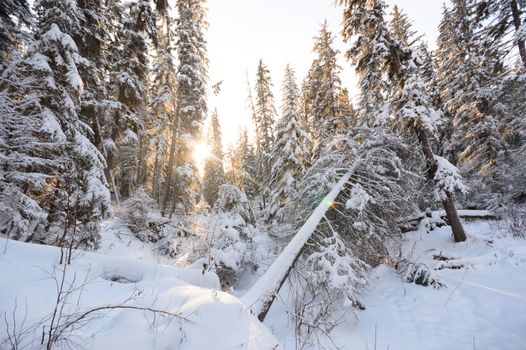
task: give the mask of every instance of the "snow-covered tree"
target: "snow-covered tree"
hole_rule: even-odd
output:
[[[213,206],[217,199],[219,187],[224,184],[226,180],[223,165],[224,159],[222,147],[222,139],[221,128],[218,117],[217,110],[212,113],[210,128],[208,134],[208,143],[211,153],[205,161],[204,169],[203,190],[203,194],[205,199],[209,205]]]
[[[258,157],[264,157],[272,148],[274,141],[273,129],[277,113],[275,107],[274,97],[272,91],[272,84],[269,70],[261,59],[258,64],[255,91],[256,96],[255,107],[254,124],[256,128],[256,136]]]
[[[238,144],[232,149],[230,151],[228,156],[229,160],[229,168],[227,174],[228,181],[235,185],[251,198],[257,193],[258,185],[256,181],[256,173],[257,165],[255,152],[253,147],[248,138],[248,131],[244,129],[240,132]]]
[[[473,5],[478,20],[487,22],[484,27],[483,33],[496,41],[500,42],[502,49],[507,52],[512,51],[513,46],[516,46],[520,59],[526,69],[526,2],[519,0],[476,0]]]
[[[339,3],[344,6],[344,14],[343,31],[344,39],[352,44],[346,55],[354,65],[358,76],[358,85],[361,92],[359,102],[358,114],[360,124],[364,124],[370,126],[383,123],[387,117],[387,101],[391,88],[391,84],[388,77],[394,73],[387,63],[391,58],[390,51],[393,45],[386,40],[388,29],[384,19],[386,6],[384,1],[352,0],[354,1],[340,0]],[[385,111],[379,115],[378,111]]]
[[[70,34],[77,30],[80,22],[78,8],[74,2],[41,0],[35,4],[39,19],[34,43],[29,47],[26,57],[4,75],[9,79],[16,79],[20,84],[6,92],[16,104],[17,115],[27,120],[28,124],[12,123],[13,129],[8,131],[5,156],[3,160],[3,178],[20,202],[7,205],[14,211],[19,210],[3,221],[4,232],[15,238],[61,245],[68,244],[94,248],[98,244],[99,236],[97,223],[109,208],[109,195],[104,174],[104,158],[88,138],[93,134],[91,128],[79,118],[79,113],[83,82],[78,73],[78,65],[84,60]],[[31,231],[21,231],[20,228],[31,228]],[[23,222],[13,222],[21,217]],[[24,208],[24,203],[30,206]]]
[[[405,46],[410,46],[414,45],[417,39],[415,37],[417,33],[413,30],[411,22],[406,14],[395,4],[392,11],[391,15],[391,19],[389,23],[389,28],[391,32],[394,39],[399,41]]]
[[[275,139],[275,143],[271,153],[272,165],[270,180],[270,192],[269,203],[266,209],[265,217],[267,221],[275,220],[279,221],[283,221],[283,213],[281,210],[295,195],[299,181],[305,170],[304,166],[305,162],[304,159],[310,154],[304,146],[302,139],[308,137],[307,132],[301,128],[298,111],[299,91],[297,86],[294,72],[290,66],[286,66],[282,89],[283,102],[282,105],[281,117],[276,124]]]
[[[122,207],[124,211],[123,220],[129,230],[141,240],[146,241],[148,237],[149,222],[152,208],[153,208],[155,203],[151,197],[146,193],[142,187],[136,190],[131,196],[122,203]]]
[[[203,0],[177,0],[177,6],[178,16],[176,32],[177,38],[176,49],[178,58],[176,108],[175,122],[177,135],[173,133],[170,148],[169,158],[167,166],[164,195],[161,205],[161,214],[165,214],[168,203],[171,201],[171,215],[176,209],[186,212],[193,208],[198,174],[191,155],[193,145],[197,140],[207,113],[206,92],[208,61],[206,51],[206,41],[203,34],[207,26],[205,17],[206,13]],[[175,146],[177,142],[177,152]]]
[[[363,59],[367,57],[371,58],[371,47],[365,44],[373,42],[368,37],[374,34],[374,42],[380,44],[383,48],[380,55],[376,56],[376,64],[386,68],[391,86],[390,93],[392,109],[396,121],[401,121],[404,129],[410,131],[418,140],[428,169],[427,174],[428,178],[438,184],[440,180],[436,180],[437,162],[430,141],[430,135],[435,129],[436,114],[432,110],[425,92],[425,88],[418,74],[417,66],[421,63],[417,51],[394,39],[386,24],[383,14],[385,3],[381,0],[371,2],[360,0],[347,0],[342,2],[346,9],[344,22],[344,26],[348,41],[353,35],[357,36],[356,40],[350,51],[350,56],[355,58],[356,70],[360,80],[366,82],[369,77],[369,70],[365,69]],[[464,241],[466,237],[453,202],[453,192],[447,192],[446,196],[442,198],[442,203],[447,214],[452,228],[455,241]],[[371,26],[363,26],[363,18],[373,18],[376,30],[376,34],[371,33]],[[367,84],[360,85],[362,95],[368,94]],[[385,106],[375,112],[380,115],[385,115]],[[356,41],[363,41],[364,45],[358,46]],[[388,121],[382,116],[382,125]]]
[[[148,39],[154,36],[154,19],[149,1],[141,0],[125,4],[122,28],[118,28],[118,35],[115,43],[117,47],[111,71],[111,78],[114,97],[118,102],[118,109],[112,114],[111,126],[107,149],[114,150],[107,156],[111,168],[115,168],[115,174],[119,193],[125,198],[131,194],[136,187],[144,184],[146,173],[145,164],[147,144],[145,140],[148,121],[148,80],[149,76]]]
[[[335,138],[346,134],[350,115],[343,115],[346,112],[350,113],[348,106],[340,106],[342,89],[339,74],[341,70],[337,63],[337,57],[338,51],[333,48],[334,40],[332,33],[328,29],[327,21],[322,26],[319,35],[315,39],[313,52],[317,55],[310,72],[310,81],[313,97],[313,106],[311,120],[312,125],[317,125],[315,126],[313,157],[316,159],[320,154],[322,148]]]
[[[270,153],[275,141],[273,132],[277,113],[275,107],[274,97],[272,91],[272,84],[269,70],[262,60],[259,60],[256,77],[254,111],[253,116],[256,135],[256,182],[258,185],[258,191],[263,197],[263,204],[265,207],[269,189],[269,175],[271,168]]]
[[[255,232],[254,231],[255,217],[248,200],[245,194],[236,187],[231,185],[223,185],[219,187],[217,199],[214,205],[213,210],[215,214],[214,222],[211,225],[215,228],[209,233],[210,249],[210,267],[214,269],[220,279],[221,285],[224,289],[228,289],[233,288],[241,272],[255,268],[251,255],[255,249],[253,240]]]
[[[177,129],[176,106],[177,80],[173,73],[177,67],[174,55],[175,33],[174,23],[170,15],[168,4],[161,4],[157,6],[160,13],[158,20],[158,41],[159,45],[156,49],[152,61],[150,93],[151,97],[150,108],[151,117],[148,122],[148,134],[152,148],[153,165],[151,171],[151,179],[152,195],[158,202],[162,200],[167,179],[163,176],[167,166],[166,162],[170,152],[168,146],[176,146],[178,133]]]
[[[474,0],[455,0],[451,8],[444,8],[438,41],[437,58],[437,69],[440,91],[445,110],[450,119],[447,123],[451,124],[449,140],[450,148],[445,154],[452,154],[451,161],[461,166],[462,172],[472,178],[479,177],[484,184],[500,182],[498,171],[504,161],[503,156],[506,145],[497,127],[506,114],[504,105],[497,99],[498,91],[502,76],[506,74],[504,68],[500,48],[486,34],[480,31],[480,25],[473,10]],[[478,180],[476,186],[480,185]]]

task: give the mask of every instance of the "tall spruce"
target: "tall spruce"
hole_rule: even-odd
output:
[[[328,29],[327,21],[325,21],[318,36],[313,40],[315,41],[313,50],[316,55],[310,73],[310,82],[313,98],[313,107],[311,119],[312,125],[316,125],[314,136],[314,141],[313,158],[316,159],[320,155],[322,148],[335,138],[347,134],[347,124],[351,116],[344,113],[351,113],[348,106],[342,106],[340,102],[348,103],[342,97],[342,89],[339,74],[341,70],[337,63],[337,57],[338,51],[333,48],[334,42],[334,38],[332,34]]]
[[[170,152],[169,147],[171,138],[174,142],[173,147],[177,141],[176,110],[176,104],[177,82],[176,77],[173,73],[177,66],[175,56],[175,33],[174,22],[171,17],[168,4],[160,3],[158,9],[158,39],[159,45],[156,49],[153,58],[151,74],[151,96],[150,109],[151,117],[148,124],[148,133],[153,150],[153,160],[151,184],[153,198],[160,202],[163,198],[166,183],[164,173],[167,167],[166,163]]]
[[[193,145],[197,141],[207,110],[206,96],[207,72],[208,63],[204,33],[207,26],[205,9],[203,0],[177,0],[178,17],[176,30],[177,38],[176,48],[178,60],[177,77],[176,113],[175,118],[175,131],[172,135],[169,157],[165,179],[165,194],[161,204],[161,215],[165,214],[169,202],[171,201],[170,216],[177,209],[183,212],[187,212],[193,208],[198,177],[197,170],[191,155]]]
[[[229,164],[229,168],[227,174],[228,181],[236,186],[249,197],[252,198],[258,193],[258,184],[256,180],[256,173],[257,165],[254,147],[249,143],[248,132],[246,128],[240,131],[238,144],[228,152]]]
[[[256,131],[256,150],[257,166],[256,177],[259,189],[257,190],[263,195],[263,206],[266,206],[266,200],[268,195],[269,185],[269,175],[271,167],[270,162],[270,153],[274,144],[274,136],[273,131],[277,113],[275,107],[274,97],[272,91],[272,84],[269,70],[261,59],[257,69],[255,91],[255,103],[254,124]]]
[[[502,62],[496,47],[490,44],[487,37],[479,35],[478,25],[473,12],[473,0],[455,0],[451,9],[444,9],[438,41],[437,60],[440,89],[445,108],[452,120],[451,141],[451,152],[454,162],[467,167],[466,171],[472,173],[489,174],[494,169],[500,153],[503,149],[504,145],[496,129],[497,122],[500,117],[498,111],[493,108],[495,104],[494,93],[496,82],[495,77],[502,72]]]
[[[276,124],[275,139],[275,143],[271,153],[272,165],[270,177],[270,186],[271,190],[269,198],[269,203],[265,215],[266,222],[274,221],[283,221],[284,215],[283,209],[296,194],[298,183],[305,171],[304,164],[304,159],[310,154],[301,140],[308,137],[307,132],[301,128],[301,124],[299,116],[299,91],[293,69],[287,66],[285,72],[282,88],[283,101],[282,106],[281,117]]]
[[[483,33],[496,41],[500,42],[502,49],[506,51],[512,51],[512,47],[516,47],[518,55],[525,68],[526,66],[526,2],[519,0],[477,0],[474,4],[477,20],[487,22],[484,27]]]
[[[454,205],[453,198],[454,191],[463,188],[459,178],[458,170],[446,160],[435,155],[431,146],[429,134],[433,129],[434,119],[434,114],[428,102],[423,85],[416,69],[419,60],[416,52],[399,41],[394,39],[386,24],[383,14],[385,3],[381,0],[372,1],[356,0],[344,0],[339,3],[345,6],[344,19],[344,31],[347,40],[354,36],[358,36],[357,40],[374,45],[367,45],[357,46],[356,41],[349,54],[353,62],[357,62],[356,71],[360,80],[365,82],[370,71],[363,66],[365,57],[372,58],[370,50],[374,51],[377,44],[382,43],[382,55],[377,56],[378,64],[386,68],[392,85],[391,94],[393,103],[392,110],[399,119],[403,121],[406,129],[416,136],[420,144],[427,167],[427,177],[434,182],[438,200],[442,202],[452,228],[454,238],[457,242],[466,240],[466,236]],[[370,27],[361,25],[364,18],[373,18],[378,32],[371,32]],[[362,95],[367,94],[366,85],[360,85]],[[385,114],[385,107],[375,113]],[[384,117],[381,122],[385,123]]]
[[[343,35],[346,41],[350,41],[351,37],[354,39],[346,55],[352,62],[358,75],[358,85],[360,92],[358,115],[360,124],[370,126],[384,123],[388,115],[387,99],[391,91],[391,83],[388,78],[394,74],[392,70],[390,62],[392,45],[386,41],[388,29],[384,21],[386,4],[382,1],[372,1],[362,0],[350,1],[340,0],[339,3],[345,5],[344,10]]]
[[[93,130],[79,117],[80,99],[84,85],[77,66],[85,61],[71,35],[79,30],[81,14],[75,2],[42,0],[36,3],[38,18],[34,44],[29,47],[26,57],[8,73],[9,79],[17,79],[20,83],[8,93],[16,103],[16,115],[27,122],[13,121],[9,123],[8,140],[2,164],[4,171],[3,177],[7,192],[3,191],[2,205],[7,208],[7,216],[2,217],[2,231],[12,238],[61,245],[81,246],[91,248],[97,247],[99,241],[98,222],[109,209],[110,201],[104,174],[104,158],[90,140]],[[6,194],[11,194],[13,199],[6,201]]]

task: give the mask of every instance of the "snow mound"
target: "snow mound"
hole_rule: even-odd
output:
[[[280,349],[279,343],[263,324],[251,315],[240,301],[228,294],[217,291],[219,282],[215,274],[203,274],[201,270],[184,269],[141,261],[124,257],[103,255],[85,252],[75,252],[71,264],[67,268],[65,288],[71,291],[71,297],[64,306],[63,315],[78,315],[95,308],[109,306],[125,306],[93,313],[91,318],[68,335],[68,340],[88,349]],[[31,329],[43,319],[46,327],[50,322],[49,315],[53,312],[57,295],[57,281],[62,277],[61,270],[64,265],[58,265],[60,250],[54,247],[30,244],[1,238],[0,245],[0,284],[10,288],[0,288],[0,313],[2,317],[0,329],[0,349],[9,344],[2,343],[7,336],[8,328],[4,320],[5,314],[12,329],[14,316],[20,326],[27,308],[27,318],[23,325],[29,329],[22,342],[27,348],[34,349],[41,348],[42,325]],[[159,310],[178,315],[177,317],[150,312],[145,309]],[[53,348],[61,348],[62,344],[58,344]]]

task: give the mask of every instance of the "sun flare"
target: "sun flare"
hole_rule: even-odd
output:
[[[201,173],[203,173],[202,172],[204,168],[204,164],[207,158],[210,157],[211,153],[209,146],[205,143],[198,143],[194,145],[193,153],[193,157],[195,162]]]

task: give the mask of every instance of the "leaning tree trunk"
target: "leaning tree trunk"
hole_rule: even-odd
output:
[[[519,31],[521,26],[521,22],[520,13],[517,2],[516,0],[511,0],[510,4],[512,13],[513,21],[516,31]],[[517,43],[519,51],[520,56],[522,61],[526,68],[526,47],[524,39],[520,40],[517,40]]]
[[[457,212],[454,206],[453,195],[448,191],[443,190],[446,194],[446,199],[442,199],[442,204],[445,210],[452,229],[455,242],[466,241],[466,236],[461,223]],[[421,145],[426,161],[428,168],[428,176],[431,181],[435,181],[434,177],[437,170],[437,165],[425,128],[420,124],[411,124]],[[401,88],[405,83],[405,79],[402,73],[402,66],[399,52],[399,48],[388,35],[386,38],[390,45],[389,49],[391,58],[390,65],[391,74],[394,80],[397,81]]]
[[[170,147],[168,165],[167,171],[165,179],[165,184],[164,195],[162,200],[160,214],[164,217],[169,199],[170,197],[173,173],[173,169],[175,165],[175,154],[179,122],[177,118],[177,122],[173,125],[172,130],[171,144]]]
[[[449,191],[445,191],[447,198],[442,200],[442,204],[446,212],[447,217],[452,229],[455,242],[461,242],[466,240],[466,235],[453,202],[453,195]],[[437,170],[437,166],[432,149],[431,148],[427,134],[425,130],[421,125],[414,126],[414,128],[426,159],[428,170],[428,176],[430,180],[434,181],[434,177]]]
[[[294,266],[304,251],[305,246],[309,240],[330,207],[330,203],[335,200],[347,183],[357,167],[362,162],[358,159],[349,170],[338,182],[316,208],[293,238],[265,273],[256,282],[246,294],[241,297],[241,301],[249,308],[253,314],[257,315],[258,319],[263,322],[279,291],[292,270]]]

